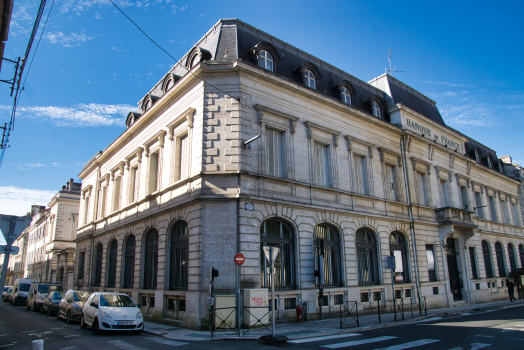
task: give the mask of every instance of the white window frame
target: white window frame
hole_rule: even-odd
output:
[[[315,185],[325,187],[332,187],[331,170],[331,154],[330,145],[326,144],[316,141],[315,140],[313,146],[314,151],[313,155],[314,165],[314,181]]]
[[[341,89],[341,92],[342,102],[348,105],[351,105],[352,103],[352,98],[350,90],[346,87],[344,85]]]
[[[282,178],[287,178],[287,163],[286,140],[286,132],[275,128],[267,127],[265,128],[266,146],[266,175]]]
[[[157,150],[149,154],[149,162],[148,185],[148,194],[154,193],[158,191],[160,186],[159,184],[160,174],[160,165],[161,161],[160,154],[160,150]]]
[[[482,220],[485,220],[484,210],[482,197],[482,193],[479,191],[475,191],[475,199],[476,205],[475,205],[477,212],[477,217]]]
[[[316,77],[314,73],[311,70],[307,69],[304,71],[303,78],[304,76],[304,84],[309,87],[315,90],[316,90]]]
[[[338,147],[338,140],[341,132],[310,121],[305,121],[305,125],[307,129],[307,136],[309,140],[310,170],[310,182],[316,185],[320,182],[316,181],[321,179],[322,186],[332,188],[337,188],[338,184],[337,177],[338,173],[337,168],[336,151],[336,147]],[[316,151],[319,147],[328,147],[322,149],[323,158],[322,161],[323,165],[316,160]],[[322,176],[322,178],[317,179],[317,176]]]
[[[274,60],[271,54],[266,50],[261,50],[259,56],[259,66],[265,69],[273,72],[274,62]]]
[[[488,202],[490,210],[491,218],[493,222],[498,222],[498,217],[497,212],[495,199],[494,195],[491,195],[491,197],[488,193]]]
[[[517,203],[512,203],[512,208],[514,221],[514,225],[517,226],[521,226],[520,224],[520,220]]]
[[[382,119],[382,111],[380,105],[377,101],[372,101],[372,104],[373,116],[377,118]]]

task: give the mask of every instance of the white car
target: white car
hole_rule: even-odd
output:
[[[100,334],[102,330],[108,330],[131,331],[136,334],[140,334],[144,328],[144,322],[142,314],[139,308],[127,294],[120,293],[98,292],[92,294],[88,299],[84,305],[80,322],[81,329],[91,326],[93,334]]]

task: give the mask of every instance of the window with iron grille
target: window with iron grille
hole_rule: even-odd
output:
[[[142,296],[141,298],[142,302],[142,306],[147,306],[147,296]]]
[[[143,285],[144,289],[155,289],[157,285],[157,279],[158,257],[158,232],[153,229],[147,234],[145,241],[145,246],[143,280]]]
[[[260,235],[261,282],[262,288],[271,288],[269,268],[270,268],[269,261],[266,259],[263,247],[268,246],[278,247],[280,251],[274,263],[275,271],[274,279],[275,283],[275,289],[291,289],[295,288],[294,246],[294,236],[292,228],[283,221],[276,219],[268,219],[261,224]]]
[[[427,245],[426,246],[426,251],[427,263],[428,269],[429,281],[435,281],[437,280],[436,271],[436,266],[434,250],[434,246],[433,244],[429,244]]]
[[[412,294],[412,290],[410,289],[406,289],[405,292],[405,297],[407,298],[411,298]]]
[[[369,293],[362,293],[360,294],[361,298],[361,302],[368,302],[369,300]]]
[[[491,287],[494,288],[495,288],[495,282],[491,282]]]
[[[395,299],[401,299],[402,297],[402,290],[395,290]]]
[[[101,284],[102,267],[103,255],[103,248],[102,244],[98,244],[96,251],[95,271],[94,282],[94,286],[100,286]]]
[[[476,283],[476,290],[480,290],[481,288],[481,287],[480,283]]]
[[[376,301],[380,301],[382,296],[382,293],[379,291],[375,292],[373,292],[373,299]]]
[[[151,296],[149,296],[149,307],[154,307],[155,305],[155,297]]]
[[[109,262],[108,267],[108,273],[107,286],[110,287],[115,287],[116,283],[116,271],[117,259],[118,245],[117,241],[113,239],[110,244],[109,247],[109,251],[108,258]]]
[[[517,269],[516,264],[514,249],[513,245],[510,242],[508,245],[508,256],[510,264],[511,270],[511,272],[515,271]]]
[[[433,287],[433,293],[434,295],[438,295],[439,293],[439,287]]]
[[[320,298],[320,306],[327,306],[329,305],[329,301],[328,296],[322,296],[322,298]]]
[[[170,254],[169,277],[169,290],[186,290],[188,287],[188,247],[189,243],[188,226],[185,221],[180,221],[172,228],[170,236]]]
[[[284,301],[285,306],[284,304],[286,310],[291,309],[295,309],[296,307],[296,298],[285,298]]]
[[[339,305],[343,304],[343,296],[344,298],[343,294],[338,294],[340,295],[335,295],[334,298],[334,305]]]
[[[366,228],[362,228],[357,231],[355,244],[357,249],[357,257],[358,277],[359,285],[374,285],[379,284],[378,259],[377,258],[377,244],[375,234],[370,230]]]
[[[473,247],[469,247],[470,261],[471,265],[472,277],[473,279],[477,279],[478,277],[476,259],[475,248]]]
[[[168,310],[174,310],[175,308],[174,304],[175,300],[173,299],[167,299]]]
[[[125,245],[124,268],[123,288],[133,288],[134,282],[135,253],[136,244],[134,235],[130,235],[127,239]]]
[[[181,299],[181,301],[179,298],[178,303],[178,311],[186,311],[186,300]]]
[[[324,250],[324,254],[322,263],[322,267],[324,274],[325,284],[321,287],[337,287],[342,286],[342,280],[340,244],[339,234],[333,226],[326,224],[320,224],[315,227],[314,236],[315,234],[314,243],[316,248],[314,251],[315,270],[319,270],[318,263],[318,257],[320,242],[320,240],[323,240]],[[319,277],[316,280],[316,286],[319,287]]]
[[[396,266],[394,273],[395,283],[404,282],[409,282],[408,256],[407,249],[407,245],[405,236],[399,232],[392,232],[389,237],[390,256],[395,257]]]
[[[493,278],[493,270],[491,256],[489,245],[484,239],[481,244],[482,245],[484,264],[485,266],[486,278]]]
[[[524,268],[524,245],[520,244],[519,245],[519,252],[521,264],[522,265],[520,266]]]
[[[506,276],[505,267],[505,261],[502,246],[500,242],[496,242],[495,245],[495,249],[497,262],[499,277],[504,277]]]

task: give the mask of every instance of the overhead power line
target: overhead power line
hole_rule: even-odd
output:
[[[144,30],[143,30],[121,9],[111,0],[109,0],[125,17],[143,33],[148,39],[165,53],[178,64],[180,62],[170,54],[150,37],[150,36],[146,34]],[[228,96],[240,102],[240,98],[234,97],[215,86],[211,84],[192,72],[186,67],[182,65],[180,65],[180,66],[185,68],[187,72],[194,76],[200,80],[204,83],[214,88]]]

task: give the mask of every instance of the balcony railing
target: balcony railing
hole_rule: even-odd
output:
[[[473,211],[451,207],[444,207],[436,209],[436,217],[439,224],[460,224],[473,227],[477,226],[472,219]]]

